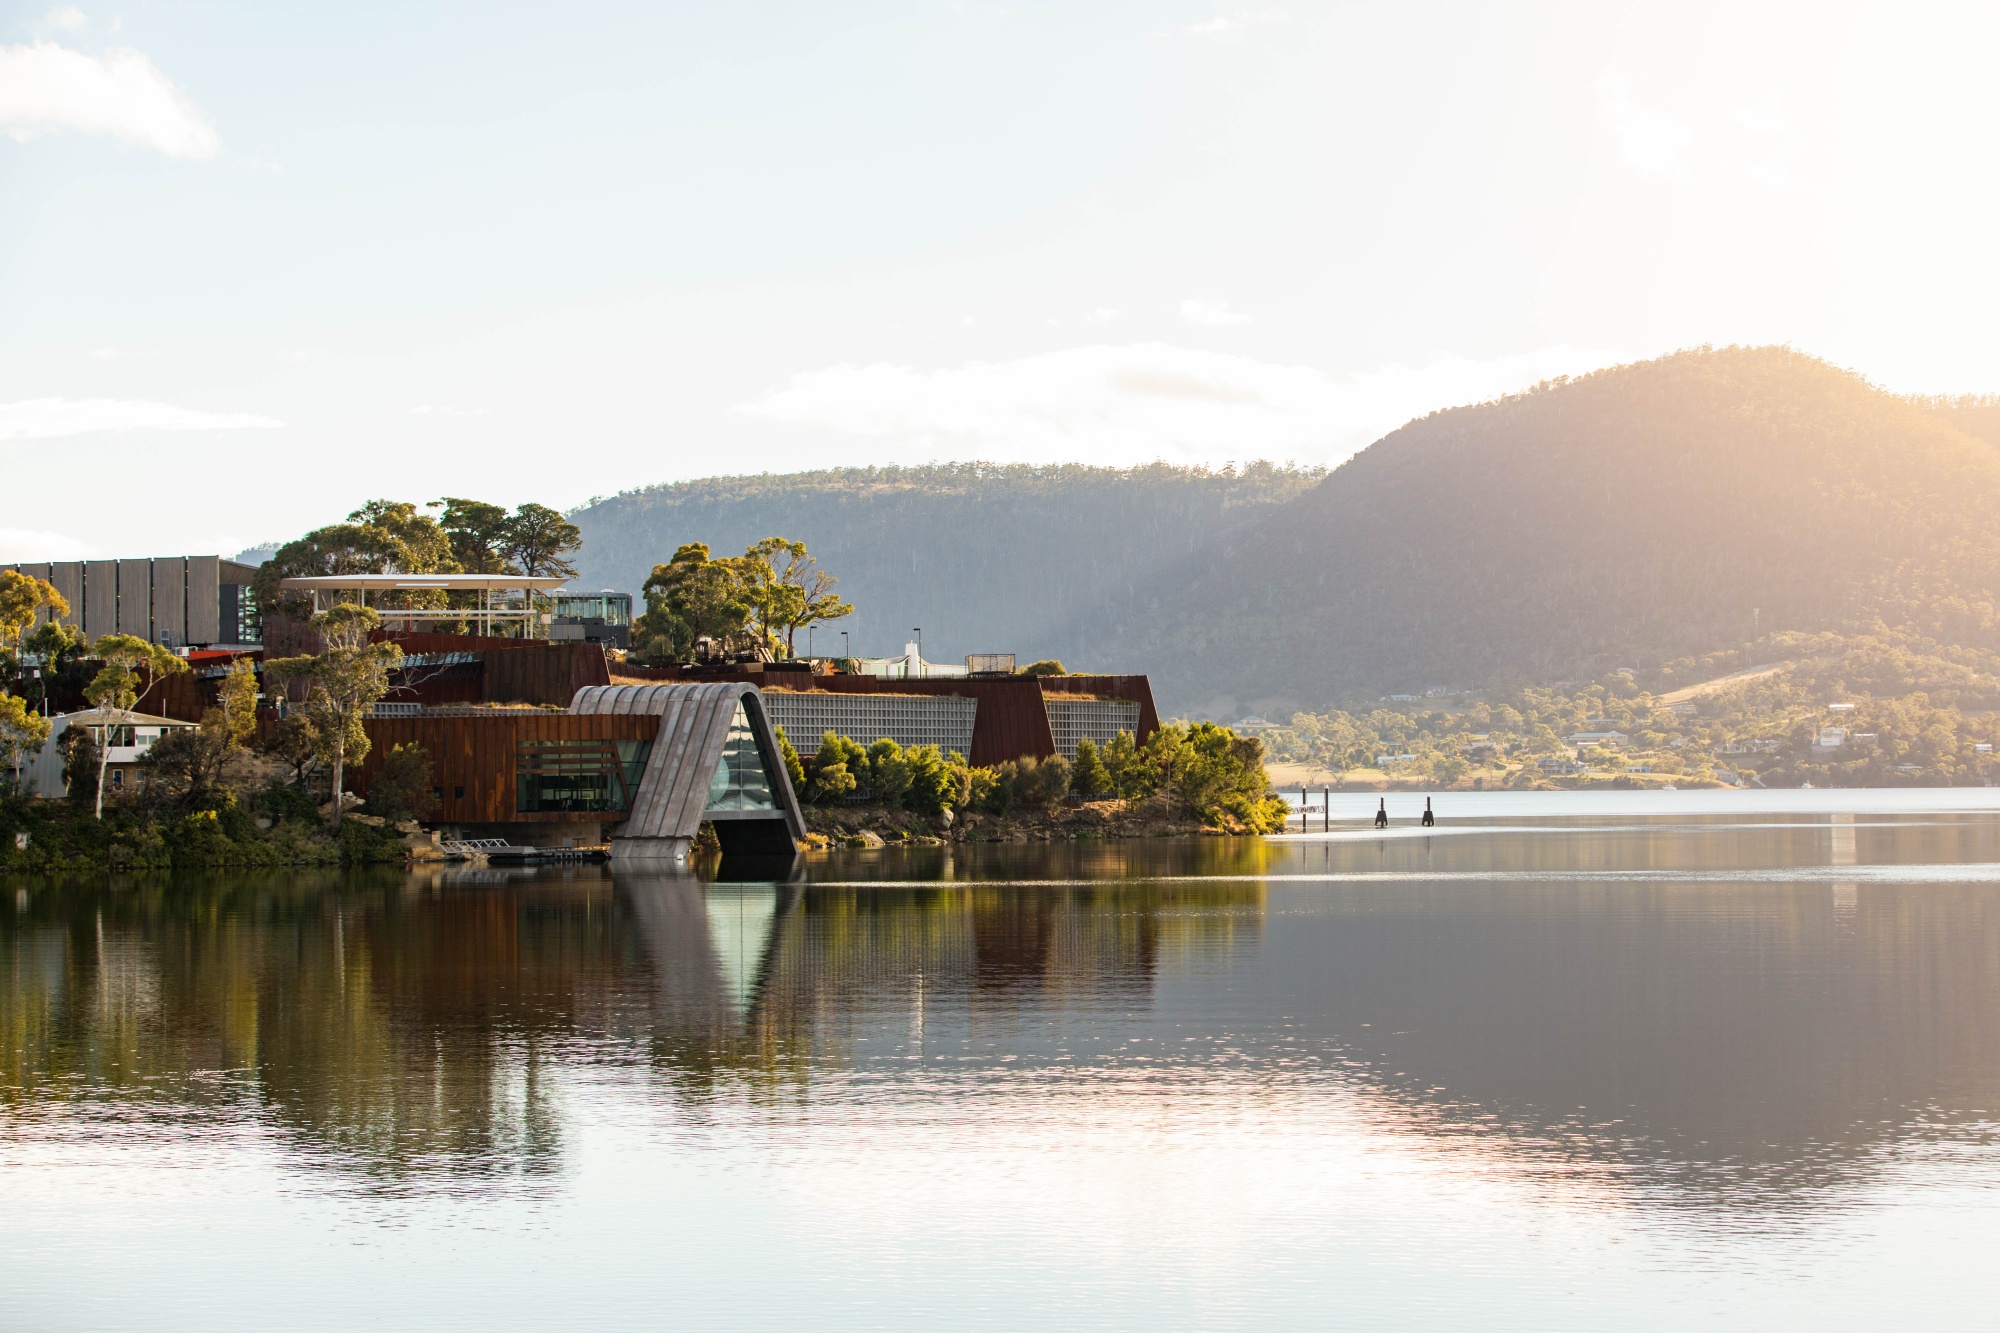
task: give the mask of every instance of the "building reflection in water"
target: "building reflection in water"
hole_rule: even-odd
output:
[[[19,1122],[67,1107],[164,1124],[211,1116],[269,1128],[310,1166],[386,1189],[549,1180],[575,1137],[563,1088],[607,1075],[680,1118],[704,1119],[719,1102],[791,1116],[845,1078],[894,1083],[932,1062],[984,1096],[1036,1096],[1030,1070],[1076,1094],[1112,1073],[1234,1089],[1246,1106],[1337,1096],[1365,1108],[1373,1129],[1440,1149],[1578,1166],[1666,1199],[1785,1198],[1861,1180],[1913,1137],[1984,1136],[2000,1110],[2000,908],[1988,885],[1884,869],[2000,863],[1991,827],[1821,820],[1755,830],[1604,826],[1540,839],[1489,829],[1450,837],[962,849],[818,860],[788,878],[734,883],[602,871],[250,876],[37,886],[0,921],[0,1118]],[[1005,1063],[1012,1082],[976,1079]]]
[[[389,1186],[439,1176],[538,1177],[560,1165],[565,1137],[552,1086],[567,1072],[636,1065],[693,1109],[723,1086],[758,1097],[802,1093],[814,1073],[853,1058],[852,1013],[981,995],[1007,1005],[1061,1004],[1065,996],[1118,996],[1144,1007],[1165,942],[1238,938],[1262,893],[1255,885],[1132,891],[935,883],[888,891],[812,889],[796,882],[710,883],[696,877],[578,869],[561,874],[447,870],[418,874],[167,877],[37,886],[24,909],[0,917],[0,1030],[7,1037],[0,1115],[29,1115],[51,1103],[100,1102],[155,1119],[191,1113],[250,1118],[278,1130],[309,1160]]]

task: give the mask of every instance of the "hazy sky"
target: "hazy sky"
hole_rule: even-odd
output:
[[[657,481],[728,472],[951,458],[1110,463],[1278,458],[1334,462],[1411,416],[1562,373],[1702,342],[1786,341],[1904,391],[2000,390],[2000,248],[1996,248],[1999,6],[1744,3],[1154,3],[256,4],[212,2],[0,7],[0,557],[225,551],[336,519],[365,498],[461,495],[565,504]]]

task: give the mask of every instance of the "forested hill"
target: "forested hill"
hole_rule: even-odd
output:
[[[1215,471],[1158,465],[1121,470],[1076,465],[1037,467],[973,463],[714,478],[654,487],[601,500],[569,515],[585,535],[575,587],[638,591],[651,570],[684,542],[704,541],[718,554],[738,554],[759,539],[777,534],[805,542],[857,612],[820,633],[818,651],[838,651],[843,629],[857,655],[895,654],[921,625],[926,656],[945,663],[978,651],[1013,651],[1023,660],[1054,655],[1074,664],[1143,671],[1145,662],[1114,660],[1099,651],[1103,632],[1084,611],[1104,599],[1128,596],[1160,566],[1205,559],[1256,518],[1311,487],[1324,472],[1260,464]]]
[[[1749,643],[1754,632],[1847,630],[1877,624],[1950,642],[1994,646],[2000,564],[2000,449],[1964,429],[1989,430],[1991,402],[1928,403],[1883,393],[1857,376],[1785,348],[1696,350],[1549,385],[1509,399],[1436,413],[1390,434],[1216,552],[1185,560],[1102,609],[1115,628],[1108,658],[1149,668],[1164,705],[1227,715],[1392,693],[1579,678]]]

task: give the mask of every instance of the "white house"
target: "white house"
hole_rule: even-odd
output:
[[[72,726],[88,727],[101,745],[109,740],[105,781],[107,793],[116,792],[135,780],[133,773],[136,765],[159,739],[172,730],[193,728],[196,724],[181,720],[123,710],[95,709],[51,717],[51,735],[23,773],[26,793],[53,799],[68,794],[63,772],[62,735]]]

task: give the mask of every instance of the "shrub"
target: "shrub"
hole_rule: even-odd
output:
[[[918,746],[903,752],[912,779],[904,799],[906,807],[916,813],[935,816],[947,810],[966,806],[970,793],[970,773],[961,756],[955,753],[946,758],[935,746]]]
[[[393,821],[421,818],[434,808],[432,766],[426,747],[412,743],[395,745],[384,755],[382,763],[371,779],[364,807],[369,813]]]
[[[1062,798],[1070,789],[1071,768],[1068,761],[1057,755],[1041,761],[1031,756],[1018,760],[1009,760],[984,771],[990,775],[990,786],[985,786],[981,808],[1003,815],[1017,805],[1031,808],[1043,806]]]
[[[162,802],[198,807],[221,785],[224,767],[232,749],[227,731],[206,726],[195,728],[176,728],[163,735],[147,752],[140,762],[146,772],[148,793]]]
[[[826,731],[813,760],[810,779],[806,789],[806,799],[815,804],[835,804],[856,791],[867,774],[867,753],[856,743],[831,731]]]
[[[1046,659],[1037,661],[1020,668],[1017,675],[1029,677],[1062,676],[1068,674],[1060,660]]]
[[[907,753],[892,738],[880,738],[866,750],[871,793],[876,803],[893,808],[902,806],[915,778]]]
[[[1157,785],[1151,768],[1139,754],[1132,733],[1120,731],[1098,754],[1110,780],[1110,790],[1128,800],[1142,799],[1151,794]]]
[[[63,731],[59,744],[64,759],[63,772],[68,798],[73,802],[89,808],[96,804],[100,776],[99,747],[86,726],[70,726]]]
[[[1229,728],[1203,722],[1190,725],[1172,724],[1160,728],[1138,753],[1157,785],[1171,791],[1189,812],[1208,822],[1220,822],[1226,814],[1254,832],[1272,831],[1284,825],[1284,803],[1271,792],[1263,761],[1263,746],[1258,738],[1238,736]]]
[[[1112,777],[1099,755],[1096,745],[1086,737],[1079,741],[1070,781],[1072,790],[1085,797],[1097,797],[1113,790]]]
[[[806,777],[804,765],[798,753],[786,735],[783,728],[779,726],[774,728],[782,762],[790,782],[795,793],[803,793],[806,783]]]

